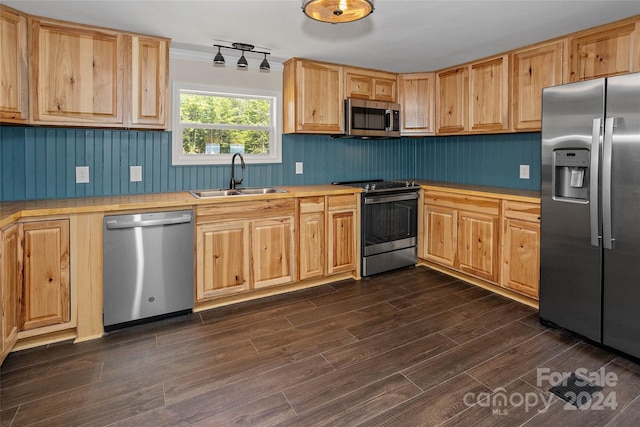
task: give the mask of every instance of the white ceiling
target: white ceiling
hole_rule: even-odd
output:
[[[2,0],[3,4],[30,14],[172,38],[172,48],[215,54],[214,43],[239,42],[254,44],[257,50],[269,50],[271,62],[281,62],[293,56],[397,72],[428,71],[444,68],[634,15],[640,14],[640,1],[584,0],[433,1],[429,0],[374,0],[375,12],[361,21],[335,25],[313,21],[303,15],[300,0],[281,0],[227,1],[217,0],[183,1],[159,0]]]

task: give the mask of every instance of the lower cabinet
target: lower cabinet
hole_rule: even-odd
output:
[[[24,262],[20,330],[27,330],[69,322],[70,316],[69,251],[69,220],[59,220],[57,221],[46,221],[30,222],[22,224],[24,236],[23,256]]]
[[[196,301],[202,301],[261,288],[293,282],[296,276],[295,267],[295,199],[275,199],[271,200],[213,204],[196,208]]]
[[[357,265],[356,253],[357,237],[357,223],[356,219],[357,205],[357,196],[354,194],[345,195],[327,196],[327,224],[328,229],[327,238],[327,274],[333,274],[342,272],[355,270]]]
[[[0,352],[0,364],[12,348],[17,340],[18,324],[18,296],[21,288],[22,268],[21,227],[17,223],[0,232],[0,284],[1,318],[1,325],[0,329],[2,334]]]
[[[540,264],[540,205],[532,203],[503,201],[503,239],[501,277],[501,286],[537,299],[539,292]]]
[[[301,280],[324,276],[326,272],[326,239],[325,232],[326,228],[325,223],[326,219],[325,208],[325,196],[316,196],[314,197],[304,197],[299,199],[299,245],[298,258],[299,264],[298,268],[300,281]]]
[[[540,203],[510,200],[499,194],[496,198],[467,195],[429,189],[423,191],[424,201],[422,231],[422,239],[419,245],[419,256],[424,259],[535,299],[538,299],[540,245]]]

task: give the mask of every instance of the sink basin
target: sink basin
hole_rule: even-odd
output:
[[[286,193],[288,191],[272,187],[264,187],[262,188],[249,188],[227,189],[208,190],[192,191],[188,192],[197,198],[205,198],[222,197],[242,195],[273,194],[271,193]]]

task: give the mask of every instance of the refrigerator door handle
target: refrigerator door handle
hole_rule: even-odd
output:
[[[603,240],[603,247],[606,249],[613,249],[614,240],[612,234],[611,188],[612,172],[612,145],[613,133],[616,122],[616,118],[611,117],[605,120],[605,124],[603,148],[602,184],[602,198]]]
[[[599,224],[598,177],[600,154],[600,141],[602,122],[601,118],[593,119],[591,152],[590,177],[590,223],[591,245],[598,247],[600,244]]]

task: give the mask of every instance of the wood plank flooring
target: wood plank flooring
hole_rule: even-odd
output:
[[[115,331],[98,340],[78,344],[62,343],[10,354],[0,369],[0,426],[53,425],[171,426],[182,425],[219,426],[237,425],[254,426],[433,426],[440,425],[533,426],[546,425],[631,426],[640,423],[640,365],[568,334],[541,326],[536,310],[424,267],[383,274],[363,281],[347,281]],[[577,369],[585,374],[606,373],[603,393],[576,410],[547,390]]]

